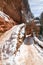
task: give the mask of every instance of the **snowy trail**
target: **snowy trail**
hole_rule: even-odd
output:
[[[35,48],[34,42],[32,37],[27,37],[27,38],[25,38],[24,42],[21,45],[16,53],[16,55],[15,54],[11,54],[15,51],[12,50],[14,47],[12,47],[12,44],[16,44],[16,42],[14,43],[14,41],[11,43],[8,42],[8,46],[9,46],[9,44],[11,44],[11,47],[9,47],[9,50],[11,50],[11,53],[10,54],[6,54],[5,50],[4,53],[3,52],[1,52],[1,55],[2,55],[1,57],[1,62],[0,63],[2,63],[2,65],[43,65],[43,57],[41,56],[41,54],[39,54],[38,50],[36,49],[37,46]],[[11,35],[14,32],[14,30],[17,30],[16,28],[20,29],[20,27],[22,27],[24,24],[17,27],[16,26],[12,28],[11,30],[7,31],[5,34],[2,35],[2,37],[0,38],[0,45],[2,45],[3,46],[5,44],[5,48],[8,48],[6,47],[6,42],[4,41],[9,40],[11,36]],[[5,60],[3,54],[5,54],[6,55],[6,59]],[[15,49],[14,50],[16,50],[16,45],[14,45],[15,46]],[[12,40],[10,41],[11,42]],[[16,40],[18,40],[16,39]],[[17,32],[18,32],[18,31]],[[17,38],[17,37],[16,38]],[[6,50],[7,51],[7,50]],[[7,57],[8,57],[8,58]]]
[[[34,46],[33,44],[34,44],[33,39],[31,37],[29,41],[29,38],[26,39],[25,40],[24,42],[26,42],[26,43],[24,43],[21,45],[21,47],[20,47],[20,53],[18,53],[18,55],[15,57],[17,65],[43,65],[43,57],[40,56],[40,54],[38,53],[37,49]],[[26,40],[30,42],[26,42]],[[30,41],[31,40],[31,41]],[[32,43],[31,42],[32,42]],[[30,43],[30,44],[29,44]]]

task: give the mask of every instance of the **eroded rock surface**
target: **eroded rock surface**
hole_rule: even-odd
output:
[[[11,18],[7,15],[1,11],[0,12],[0,36],[2,34],[13,27],[15,24],[16,26],[16,22]]]

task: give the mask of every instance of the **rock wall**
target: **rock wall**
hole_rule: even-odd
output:
[[[32,15],[29,4],[28,5],[28,0],[2,0],[0,1],[1,5],[0,3],[0,9],[7,14],[15,21],[18,23],[26,22],[25,21],[25,17],[22,16],[21,10],[24,9],[25,10],[27,15],[28,15],[28,19],[30,15],[31,18]],[[2,6],[2,4],[3,4],[3,5]],[[27,14],[27,12],[28,12],[28,13]]]

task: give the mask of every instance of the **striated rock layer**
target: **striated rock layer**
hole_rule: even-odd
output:
[[[12,20],[14,19],[11,18],[7,15],[1,11],[0,12],[0,35],[5,32],[11,28],[15,25],[16,25],[16,22]]]

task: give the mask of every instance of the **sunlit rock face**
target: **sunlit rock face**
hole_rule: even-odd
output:
[[[11,18],[3,12],[1,10],[0,12],[0,35],[5,32],[11,28],[15,25],[16,25],[16,22],[12,20],[14,19]]]
[[[35,48],[33,37],[26,37],[23,41],[25,30],[25,24],[20,24],[22,25],[17,25],[12,28],[4,34],[1,36],[0,41],[0,49],[1,55],[0,53],[1,60],[2,61],[0,61],[2,65],[43,65],[43,55],[42,57],[41,53],[38,52],[37,47],[37,45]]]

